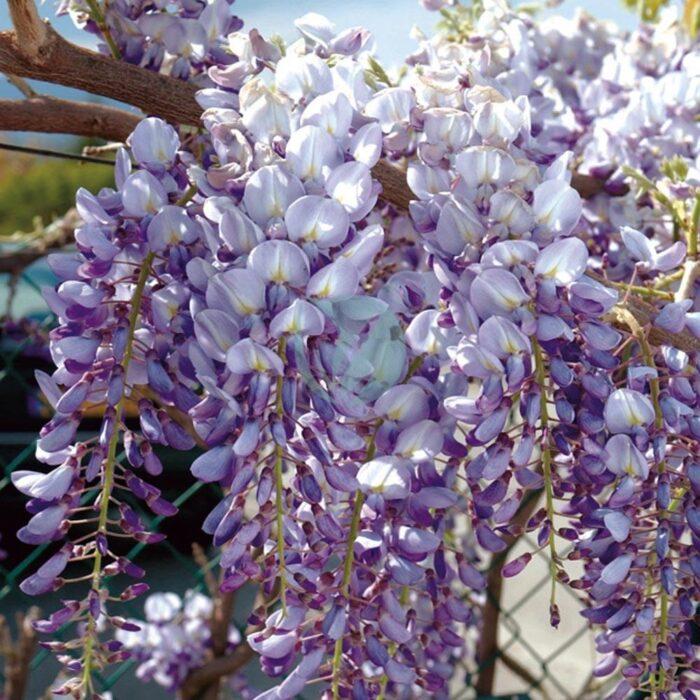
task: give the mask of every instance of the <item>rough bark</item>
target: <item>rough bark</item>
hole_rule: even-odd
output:
[[[69,134],[87,137],[96,137],[114,141],[124,141],[141,119],[139,115],[105,105],[75,102],[44,96],[37,96],[22,100],[0,100],[0,131],[30,131],[35,132]]]
[[[29,53],[23,49],[19,31],[0,32],[0,71],[24,78],[35,79],[78,89],[135,106],[147,114],[159,116],[173,123],[198,126],[202,111],[194,97],[197,87],[191,84],[108,57],[72,44],[61,37],[47,24],[41,24],[45,29],[45,37],[36,51]]]
[[[381,197],[383,201],[390,203],[397,209],[401,211],[408,211],[411,200],[415,198],[407,184],[405,173],[400,169],[384,160],[380,160],[372,170],[373,177],[379,181],[382,187]]]
[[[31,0],[8,0],[8,5],[13,24],[18,38],[18,46],[23,54],[29,56],[38,54],[46,40],[47,26],[40,18],[35,3]]]
[[[228,655],[213,658],[202,667],[193,671],[188,677],[180,689],[179,700],[194,700],[205,697],[203,693],[208,691],[212,684],[218,684],[222,678],[232,675],[244,667],[254,657],[254,652],[244,640]]]

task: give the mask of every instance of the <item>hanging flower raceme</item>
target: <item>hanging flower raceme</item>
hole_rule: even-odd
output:
[[[375,696],[381,688],[418,685],[440,694],[451,673],[450,650],[463,644],[456,624],[473,622],[473,612],[456,598],[451,585],[457,569],[453,553],[443,549],[441,521],[459,499],[451,490],[456,465],[436,469],[434,462],[455,422],[436,410],[440,391],[434,361],[417,371],[401,337],[408,322],[406,305],[368,295],[363,291],[376,276],[375,261],[385,239],[381,226],[367,220],[379,192],[369,172],[381,153],[381,127],[359,113],[368,93],[355,82],[361,67],[345,58],[330,68],[319,58],[324,48],[309,37],[307,23],[301,23],[305,49],[280,61],[274,70],[275,93],[256,78],[240,87],[241,113],[213,106],[205,114],[217,154],[202,186],[211,194],[202,205],[211,263],[193,263],[188,272],[197,292],[192,304],[196,341],[189,356],[207,396],[191,412],[198,434],[212,449],[193,463],[193,474],[203,480],[220,482],[228,494],[204,522],[216,545],[223,546],[224,590],[234,590],[251,580],[261,584],[266,601],[251,621],[260,629],[247,636],[267,672],[276,677],[293,669],[275,697],[291,697],[328,667],[333,693]],[[265,160],[247,159],[248,171],[229,167],[218,139],[224,125],[237,151],[251,154],[261,122],[270,138],[271,118],[278,127]],[[404,401],[390,392],[415,391],[423,409],[405,414]],[[441,611],[436,621],[417,616],[432,609]],[[425,673],[413,672],[417,657],[424,659]],[[340,89],[318,95],[317,91],[332,84]],[[373,669],[369,678],[358,670],[369,663]],[[419,298],[436,291],[422,287]],[[398,478],[401,489],[387,486]],[[229,87],[223,75],[214,78]]]
[[[160,445],[189,451],[196,443],[183,418],[196,402],[197,382],[182,347],[192,324],[186,305],[191,293],[183,286],[186,266],[200,238],[200,227],[183,206],[190,198],[185,170],[178,159],[179,140],[175,131],[161,120],[150,118],[141,123],[130,138],[131,152],[119,151],[115,172],[116,190],[102,190],[96,197],[81,189],[76,202],[83,224],[76,232],[77,253],[51,255],[49,263],[62,282],[44,296],[61,323],[51,334],[51,352],[58,369],[51,376],[38,372],[37,380],[56,414],[41,430],[36,450],[37,461],[50,466],[50,472],[20,471],[13,473],[14,486],[31,499],[27,507],[32,517],[17,535],[26,544],[64,543],[37,571],[22,582],[21,590],[33,596],[84,580],[90,587],[85,599],[65,601],[64,607],[38,626],[42,632],[52,632],[68,622],[80,622],[81,638],[73,642],[52,642],[48,645],[62,652],[81,649],[77,657],[66,653],[63,659],[76,678],[64,686],[65,692],[92,692],[92,670],[126,657],[118,641],[100,642],[103,628],[130,629],[132,625],[110,611],[114,602],[133,598],[148,588],[139,582],[109,594],[102,582],[121,573],[139,579],[144,570],[113,550],[116,537],[144,543],[158,542],[162,535],[151,532],[125,495],[141,500],[155,516],[172,516],[177,510],[148,479],[164,470],[155,450]],[[97,436],[86,439],[78,431],[85,414],[98,408],[104,416]],[[140,426],[138,430],[125,422],[137,406]],[[131,155],[140,168],[131,172]]]
[[[527,111],[518,116],[517,100],[506,111],[507,94],[499,98],[500,112],[489,102],[488,120],[480,106],[470,108],[470,94],[489,89],[473,76],[468,89],[450,81],[451,67],[443,66],[431,77],[430,90],[440,89],[441,105],[451,104],[452,110],[428,108],[420,119],[420,99],[411,106],[419,164],[409,166],[409,182],[419,200],[411,210],[443,289],[439,309],[416,319],[415,326],[433,325],[420,333],[436,348],[446,329],[459,330],[463,339],[448,349],[453,371],[470,379],[470,391],[445,398],[445,409],[460,421],[470,452],[466,468],[476,540],[486,551],[504,551],[515,531],[511,523],[527,491],[542,488],[546,506],[525,524],[525,530],[536,530],[539,547],[548,549],[552,586],[550,614],[554,626],[560,621],[555,599],[556,583],[570,581],[561,553],[566,540],[575,540],[573,559],[592,559],[589,577],[573,583],[591,596],[587,618],[610,629],[598,638],[599,651],[612,654],[599,668],[602,675],[612,672],[621,656],[626,660],[619,697],[644,684],[663,691],[689,688],[690,678],[678,668],[693,663],[687,623],[694,613],[686,592],[696,590],[697,573],[692,571],[694,546],[680,544],[687,526],[674,512],[689,489],[683,457],[674,459],[677,469],[668,470],[670,431],[694,414],[695,395],[688,391],[685,402],[661,392],[659,375],[641,329],[618,311],[619,294],[590,273],[588,247],[572,235],[582,209],[578,195],[567,183],[565,155],[544,171],[528,161],[527,139],[517,127],[530,129]],[[686,245],[680,242],[658,252],[640,232],[627,230],[621,236],[635,264],[629,281],[675,271],[686,256]],[[690,302],[669,303],[658,316],[657,326],[671,332],[682,331]],[[669,348],[662,356],[679,373],[687,367],[687,356]],[[520,573],[532,556],[528,552],[503,567],[505,577]],[[661,610],[650,607],[648,591],[661,586]],[[625,334],[610,326],[610,311],[632,331]],[[560,508],[572,526],[557,527],[555,515]],[[660,522],[661,544],[651,542],[657,531],[648,523]],[[604,532],[588,543],[597,518]],[[677,205],[670,205],[678,226],[684,224]],[[680,640],[671,652],[667,643],[675,632]],[[674,609],[674,633],[669,632],[669,609]],[[690,238],[697,236],[696,223],[687,223]],[[632,625],[638,611],[642,618],[640,631]],[[673,196],[656,189],[661,203]],[[453,146],[447,136],[464,135]],[[689,193],[674,184],[672,192]],[[634,522],[641,531],[635,543]],[[465,129],[453,128],[459,119]],[[672,508],[670,494],[678,494]]]

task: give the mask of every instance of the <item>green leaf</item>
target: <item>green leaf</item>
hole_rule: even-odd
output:
[[[392,82],[388,76],[384,69],[378,61],[374,57],[370,56],[368,58],[369,65],[373,75],[381,82],[385,83],[388,86],[392,86]]]

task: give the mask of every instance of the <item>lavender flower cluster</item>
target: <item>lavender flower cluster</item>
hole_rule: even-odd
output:
[[[96,36],[101,50],[115,58],[184,80],[197,80],[199,84],[208,84],[206,73],[209,67],[228,63],[233,60],[227,49],[227,36],[243,27],[243,22],[230,11],[233,0],[215,0],[211,2],[201,2],[197,0],[177,0],[173,2],[141,0],[118,0],[102,4],[96,0],[58,0],[56,15],[69,15],[76,27]]]
[[[145,600],[144,607],[145,620],[130,620],[132,629],[118,629],[115,635],[116,640],[132,653],[132,657],[141,662],[136,672],[137,677],[144,681],[153,680],[166,689],[175,691],[186,678],[190,671],[201,666],[206,659],[207,650],[212,641],[209,621],[213,612],[213,600],[200,592],[188,591],[182,598],[174,593],[153,593]],[[238,630],[231,625],[227,640],[228,647],[233,648],[242,641]]]
[[[260,591],[245,640],[277,685],[257,698],[288,700],[315,683],[328,698],[447,697],[459,663],[473,656],[486,582],[481,563],[527,531],[550,559],[550,624],[558,625],[557,584],[571,585],[587,600],[582,615],[597,629],[598,676],[619,675],[613,699],[647,688],[659,698],[696,698],[700,670],[690,635],[700,576],[700,409],[698,276],[700,51],[672,18],[627,36],[582,14],[572,22],[540,22],[491,0],[466,23],[458,10],[442,10],[455,27],[421,42],[400,79],[391,79],[372,56],[373,38],[361,28],[339,31],[314,13],[295,22],[300,38],[289,46],[240,29],[225,3],[110,5],[101,21],[88,6],[74,9],[120,48],[123,59],[199,81],[203,130],[193,137],[154,117],[143,119],[117,157],[114,189],[78,193],[77,252],[49,258],[62,282],[45,296],[61,323],[50,335],[55,374],[36,377],[56,414],[40,433],[36,458],[51,470],[14,473],[15,486],[29,497],[30,520],[18,533],[24,543],[58,542],[54,555],[21,585],[34,595],[86,580],[90,590],[37,625],[45,633],[76,621],[78,639],[50,643],[71,674],[61,693],[94,697],[93,671],[136,654],[142,674],[174,690],[207,655],[202,599],[149,598],[145,626],[112,612],[117,603],[145,592],[144,582],[108,592],[106,580],[121,573],[138,579],[145,572],[112,550],[115,537],[157,542],[125,497],[140,499],[158,516],[176,513],[153,484],[164,470],[157,447],[203,450],[190,469],[197,480],[221,485],[225,496],[202,524],[220,553],[222,593],[253,584]],[[413,197],[408,216],[385,202],[373,170],[382,158],[404,168]],[[105,411],[100,433],[88,441],[76,436],[84,411],[98,405]],[[596,196],[584,202],[572,182],[573,172],[588,174],[598,185]],[[528,498],[542,491],[544,503],[521,527],[517,518]],[[534,550],[506,563],[503,576],[516,576],[529,564]],[[138,408],[138,430],[125,421],[130,406]]]

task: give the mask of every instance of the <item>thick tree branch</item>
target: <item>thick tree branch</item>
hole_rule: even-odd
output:
[[[148,114],[156,115],[174,123],[199,126],[202,110],[195,100],[196,86],[176,79],[98,54],[70,43],[57,34],[48,24],[41,24],[45,29],[45,35],[36,52],[29,54],[23,49],[19,31],[0,32],[0,71],[21,77],[40,80],[70,87],[133,105]]]
[[[410,202],[415,198],[407,184],[406,175],[403,171],[384,160],[380,160],[372,169],[372,176],[379,181],[382,187],[381,197],[385,202],[390,203],[399,211],[408,211]]]
[[[605,191],[605,182],[590,175],[573,172],[571,180],[571,186],[576,189],[583,199],[590,199],[596,195]],[[628,193],[631,189],[626,185],[620,187],[616,194],[608,194],[612,197],[622,196]]]
[[[87,137],[97,137],[115,141],[124,141],[140,120],[139,115],[105,105],[75,102],[44,96],[38,96],[23,100],[0,100],[0,131],[26,131],[68,134]]]
[[[381,197],[384,201],[393,205],[400,211],[407,211],[410,203],[415,198],[407,183],[405,172],[382,159],[372,170],[373,177],[379,181],[382,187]],[[571,183],[572,187],[577,190],[582,198],[589,199],[604,191],[604,182],[589,175],[573,173]]]
[[[46,39],[47,26],[40,18],[33,0],[7,0],[12,20],[17,36],[19,49],[25,56],[37,56]]]

